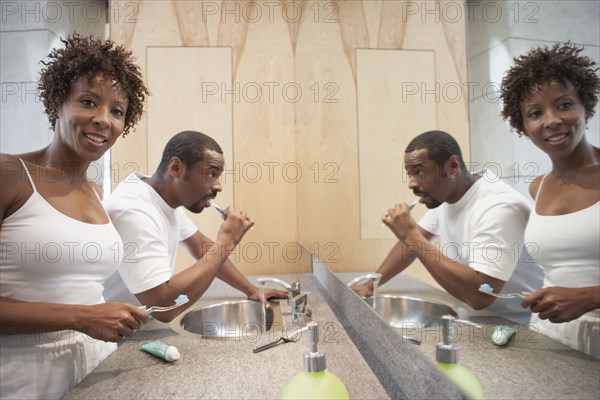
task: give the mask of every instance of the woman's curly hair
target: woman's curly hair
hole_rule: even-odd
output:
[[[507,72],[502,82],[500,90],[500,97],[503,102],[502,116],[519,135],[526,134],[520,107],[521,102],[527,98],[538,86],[556,79],[563,84],[571,83],[577,92],[584,106],[586,122],[594,115],[594,109],[598,101],[598,94],[600,90],[600,79],[596,73],[598,69],[595,62],[588,57],[578,55],[583,49],[573,44],[569,42],[564,44],[556,43],[552,48],[544,47],[539,47],[530,51],[524,55],[514,58],[515,64]]]
[[[151,94],[143,82],[140,68],[135,64],[131,52],[109,40],[94,39],[93,37],[82,37],[76,33],[60,40],[65,44],[65,48],[53,49],[48,56],[49,62],[41,62],[46,66],[41,71],[38,86],[50,124],[54,127],[60,107],[68,100],[72,84],[85,75],[91,79],[96,73],[102,73],[108,78],[115,80],[126,94],[128,99],[123,136],[126,136],[139,120],[143,112],[145,96]]]

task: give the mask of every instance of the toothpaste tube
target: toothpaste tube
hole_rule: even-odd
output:
[[[173,346],[170,346],[160,341],[154,341],[145,344],[141,346],[141,350],[170,362],[178,360],[180,358],[180,354],[177,348]]]
[[[515,329],[509,326],[496,326],[491,336],[493,343],[499,346],[504,346],[515,332]]]

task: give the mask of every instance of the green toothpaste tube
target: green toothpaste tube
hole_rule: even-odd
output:
[[[496,326],[494,331],[491,336],[493,343],[499,346],[504,346],[515,332],[515,329],[509,326]]]
[[[177,348],[173,346],[170,346],[160,341],[154,341],[145,344],[141,346],[141,350],[167,361],[171,362],[180,359],[180,354]]]

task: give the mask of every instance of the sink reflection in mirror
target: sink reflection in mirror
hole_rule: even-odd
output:
[[[440,325],[442,320],[442,315],[451,315],[458,318],[458,312],[453,308],[443,303],[425,299],[408,296],[396,293],[380,293],[377,295],[374,309],[385,321],[395,328],[406,329],[414,329],[427,328],[436,325]],[[373,306],[373,297],[363,298],[369,305]]]
[[[188,311],[174,320],[170,326],[179,333],[195,334],[207,339],[234,340],[248,339],[257,340],[265,334],[271,335],[281,331],[283,325],[279,302],[270,302],[270,308],[266,309],[265,316],[265,325],[263,321],[262,308],[259,302],[247,300],[236,300],[221,302],[193,309]]]

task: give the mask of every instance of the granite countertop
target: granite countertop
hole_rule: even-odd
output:
[[[466,318],[482,327],[478,328],[469,325],[457,324],[458,332],[453,342],[459,346],[459,363],[471,371],[478,379],[482,387],[485,399],[523,398],[532,399],[597,399],[600,392],[600,361],[525,327],[514,323],[484,310],[475,310],[446,293],[407,275],[400,274],[379,288],[380,293],[390,292],[425,298],[451,305],[457,310],[460,318]],[[415,346],[430,360],[435,361],[437,342],[441,341],[441,326],[423,330],[419,337],[422,341],[421,346]],[[510,325],[517,331],[505,346],[496,346],[490,339],[496,325]],[[336,275],[343,283],[363,274],[359,273],[340,273]]]
[[[279,399],[286,383],[303,370],[303,357],[308,351],[307,335],[302,335],[300,342],[283,344],[256,354],[252,351],[255,346],[268,342],[267,338],[241,339],[237,340],[203,339],[190,334],[180,335],[167,324],[152,319],[131,339],[126,341],[110,356],[78,385],[68,392],[66,399],[192,398],[229,399]],[[319,323],[320,342],[317,348],[326,355],[327,369],[345,383],[351,398],[372,399],[390,398],[321,295],[318,283],[311,274],[277,276],[289,282],[294,278],[300,278],[302,292],[309,292],[309,306],[313,314],[313,320]],[[203,297],[193,307],[207,305],[226,299],[245,299],[244,294],[216,279]],[[155,339],[177,347],[182,357],[177,362],[169,363],[139,350],[141,345]]]
[[[153,320],[145,325],[134,338],[126,341],[95,370],[67,394],[66,399],[179,398],[246,399],[279,399],[286,383],[303,370],[303,357],[308,347],[306,334],[299,342],[284,344],[257,354],[252,353],[252,348],[270,341],[265,338],[232,340],[206,339],[189,334],[182,335],[171,329],[169,325]],[[319,322],[321,338],[318,349],[327,356],[327,368],[345,383],[351,398],[369,399],[460,398],[460,393],[435,366],[435,348],[441,337],[441,327],[422,330],[422,345],[415,345],[403,339],[399,332],[387,324],[361,299],[346,287],[344,283],[361,274],[355,273],[334,274],[317,260],[313,258],[313,274],[275,276],[288,281],[299,277],[303,291],[309,292],[309,307],[313,313],[313,321]],[[381,292],[395,292],[446,303],[459,311],[459,316],[480,324],[481,328],[465,325],[459,330],[460,337],[454,342],[460,346],[459,363],[471,371],[480,382],[486,399],[526,398],[531,399],[596,399],[600,390],[600,361],[528,329],[485,311],[476,311],[444,292],[407,275],[399,275],[380,288]],[[153,340],[160,340],[179,349],[183,357],[174,363],[168,363],[139,350],[140,345]],[[212,304],[225,299],[244,299],[243,294],[216,279],[209,289],[194,307]],[[518,330],[506,346],[498,347],[491,342],[490,335],[496,325],[511,325]]]

